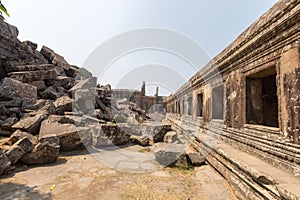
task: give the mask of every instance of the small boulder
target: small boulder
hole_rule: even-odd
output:
[[[31,151],[32,151],[33,147],[34,147],[31,141],[27,138],[23,138],[17,142],[11,147],[9,151],[6,152],[7,157],[9,158],[12,163],[13,164],[17,163],[22,156]]]
[[[26,154],[21,158],[20,162],[27,165],[47,164],[53,163],[57,160],[59,153],[60,148],[59,143],[59,138],[54,135],[47,135],[47,136],[40,138],[40,142],[38,144],[32,151],[32,152]]]
[[[190,153],[188,154],[187,155],[188,161],[194,166],[200,166],[205,165],[205,161],[206,161],[204,156],[203,156],[199,153]]]

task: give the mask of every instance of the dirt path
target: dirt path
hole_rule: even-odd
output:
[[[174,200],[178,199],[182,200],[215,199],[236,199],[232,191],[226,181],[209,166],[205,166],[191,170],[187,170],[176,168],[167,168],[145,173],[134,173],[117,171],[100,163],[95,157],[84,151],[66,154],[60,157],[59,160],[55,165],[39,166],[32,168],[23,168],[20,172],[4,177],[0,179],[0,200],[13,199],[62,199],[66,200],[89,199],[101,199],[105,200],[124,199],[140,200],[149,199]]]

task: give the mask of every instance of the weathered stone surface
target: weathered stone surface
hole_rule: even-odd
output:
[[[67,71],[65,68],[65,72],[68,77],[75,78],[77,76],[79,69],[77,66],[71,65]]]
[[[11,147],[9,151],[6,152],[7,157],[9,158],[12,163],[13,164],[17,163],[22,156],[31,151],[34,147],[32,143],[29,139],[25,137],[17,142]]]
[[[177,137],[177,133],[174,131],[169,131],[169,133],[168,131],[164,137],[164,142],[167,143],[172,143],[176,141]]]
[[[150,131],[150,134],[154,135],[153,136],[153,141],[156,142],[162,142],[167,132],[171,131],[171,126],[169,125],[151,125],[153,126],[149,126]]]
[[[55,113],[55,108],[54,104],[50,101],[46,100],[42,100],[40,101],[32,107],[34,108],[32,109],[37,110],[32,112],[31,111],[30,116],[42,115],[45,118],[50,115]]]
[[[82,112],[86,114],[93,114],[93,113],[95,109],[95,95],[88,89],[79,89],[74,91],[74,110]]]
[[[130,138],[130,139],[132,142],[141,146],[149,146],[150,138],[147,136],[136,136],[132,135]]]
[[[58,157],[60,148],[59,143],[59,139],[57,136],[53,135],[48,135],[41,138],[40,137],[40,141],[36,147],[30,152],[26,154],[21,158],[20,162],[27,165],[47,164],[52,163],[56,161]]]
[[[16,123],[18,122],[18,119],[16,117],[12,117],[7,119],[2,123],[1,128],[1,129],[7,131],[11,131],[11,127]]]
[[[69,65],[65,59],[61,56],[56,53],[51,49],[45,46],[43,46],[41,50],[41,52],[48,61],[57,66],[62,67],[62,68],[67,70],[69,69]]]
[[[9,72],[23,72],[38,71],[42,70],[43,71],[49,71],[54,70],[55,66],[51,64],[38,64],[34,65],[30,65],[16,66],[12,66],[6,70]]]
[[[66,89],[71,89],[74,85],[74,81],[76,81],[72,78],[65,76],[59,76],[54,79],[48,80],[45,81],[47,86],[61,86],[65,88]]]
[[[17,123],[12,126],[12,129],[15,130],[19,130],[30,133],[34,135],[34,134],[38,134],[41,123],[44,119],[44,116],[42,115],[38,115],[31,117],[27,117],[23,119],[22,119]]]
[[[65,96],[58,98],[54,103],[55,109],[57,114],[64,114],[64,112],[71,112],[73,108],[73,101],[70,97],[66,96]]]
[[[53,69],[51,70],[42,70],[32,71],[28,71],[12,72],[8,74],[10,78],[14,78],[13,79],[28,83],[29,82],[44,80],[51,79],[55,79],[57,76],[57,74],[55,70]]]
[[[205,160],[206,161],[204,156],[200,155],[200,153],[189,153],[188,155],[187,153],[188,161],[194,166],[201,166],[205,164]]]
[[[26,105],[33,104],[36,102],[37,94],[37,90],[34,86],[20,82],[20,81],[9,78],[6,78],[1,82],[0,87],[0,100],[1,98],[5,98],[8,100],[23,100],[23,105]]]
[[[35,81],[27,83],[34,86],[38,89],[36,90],[42,90],[46,89],[46,86],[44,81]]]
[[[93,77],[89,78],[88,78],[84,80],[80,81],[73,87],[67,92],[70,94],[71,94],[77,90],[86,89],[88,89],[96,87],[97,83],[97,78]]]
[[[26,137],[27,138],[34,144],[37,144],[37,137],[36,137],[29,133],[20,131],[21,130],[19,130],[15,131],[10,137],[10,140],[13,144],[22,139]]]
[[[61,86],[55,87],[50,86],[50,87],[47,88],[47,89],[40,93],[40,95],[43,99],[47,99],[56,100],[58,98],[66,95],[65,89],[62,87]]]
[[[60,147],[62,151],[69,151],[74,150],[82,146],[81,140],[79,136],[78,131],[75,125],[73,124],[62,124],[57,122],[53,122],[53,124],[50,120],[46,120],[42,122],[42,123],[39,136],[41,138],[45,136],[54,134],[55,135],[60,139]]]
[[[2,152],[4,151],[0,149],[0,176],[4,174],[8,171],[11,166],[12,163],[11,162],[4,152]]]
[[[120,145],[127,144],[130,140],[130,135],[126,133],[116,125],[114,124],[102,124],[104,125],[99,125],[99,131],[94,133],[93,134],[93,146],[98,147],[109,145]]]
[[[185,154],[185,146],[180,144],[174,144],[159,143],[155,146],[154,153],[155,157],[156,155],[156,160],[161,164],[165,166],[172,166],[176,164],[181,155]]]

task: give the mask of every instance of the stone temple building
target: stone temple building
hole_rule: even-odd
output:
[[[165,104],[167,97],[161,96],[159,96],[159,88],[157,87],[154,95],[152,96],[146,96],[146,86],[145,82],[143,82],[141,88],[141,90],[127,89],[113,89],[112,92],[112,98],[115,99],[125,99],[125,98],[129,101],[137,104],[141,109],[146,111],[147,113],[152,112],[159,112],[164,113],[165,111]]]
[[[296,177],[300,171],[300,145],[299,141],[300,113],[300,0],[281,0],[258,19],[233,42],[199,71],[183,86],[174,94],[167,99],[167,120],[177,130],[185,133],[197,141],[198,149],[208,154],[207,160],[213,166],[234,185],[239,187],[244,199],[297,199],[294,192],[292,196],[291,188],[295,186],[299,192],[299,181]],[[288,172],[292,172],[293,176],[286,174],[286,178],[291,177],[288,181],[284,180],[285,186],[278,184],[276,189],[271,189],[280,178],[275,176],[278,171],[272,170],[274,166]],[[262,177],[267,178],[269,182],[261,181]],[[262,191],[267,191],[264,195]]]

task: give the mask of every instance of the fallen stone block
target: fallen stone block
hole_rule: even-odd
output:
[[[96,87],[97,83],[97,78],[93,77],[89,78],[88,78],[84,80],[80,81],[73,87],[67,92],[71,95],[73,95],[71,94],[77,90],[86,89],[88,89]]]
[[[75,78],[77,76],[79,69],[79,68],[73,65],[71,65],[68,70],[65,70],[65,72],[68,77]]]
[[[1,129],[5,131],[11,131],[11,127],[16,123],[19,121],[16,117],[10,117],[12,118],[8,118],[4,121],[3,122],[1,126]]]
[[[32,65],[16,66],[12,66],[6,70],[8,70],[8,72],[25,72],[44,70],[44,71],[53,70],[55,66],[51,64],[43,64],[39,65]]]
[[[57,74],[55,70],[53,69],[51,70],[44,70],[32,71],[28,71],[12,72],[8,74],[10,78],[21,81],[26,83],[36,81],[40,81],[50,79],[55,79],[57,76]]]
[[[23,105],[28,105],[33,104],[36,102],[37,96],[37,88],[34,86],[27,84],[24,83],[20,81],[9,78],[4,78],[0,85],[0,96],[4,97],[7,99],[17,101],[21,100],[23,101]]]
[[[200,155],[200,153],[190,153],[188,154],[187,155],[188,161],[194,166],[200,166],[205,165],[205,163],[206,161],[204,156]]]
[[[110,145],[122,145],[127,144],[130,140],[130,135],[124,132],[123,131],[123,130],[116,125],[114,124],[102,124],[104,125],[99,125],[98,131],[93,133],[93,146],[98,147]]]
[[[134,142],[132,143],[137,144],[144,147],[147,146],[149,146],[150,138],[147,136],[136,136],[132,135],[130,138],[131,142]]]
[[[74,81],[76,81],[72,78],[65,76],[59,76],[54,79],[48,80],[45,81],[45,82],[47,86],[60,86],[64,87],[64,88],[69,90],[70,89],[74,86]]]
[[[40,137],[40,141],[35,147],[32,151],[24,155],[20,160],[21,163],[28,165],[48,164],[53,163],[56,161],[59,155],[60,148],[59,143],[59,139],[57,136],[53,135],[48,135],[41,138]]]
[[[0,149],[0,176],[6,173],[10,168],[12,164],[8,157],[6,155],[3,151],[3,150]]]
[[[39,135],[39,139],[45,136],[54,134],[55,135],[59,138],[60,142],[60,149],[63,151],[70,151],[82,147],[82,145],[80,137],[78,133],[77,127],[73,124],[61,124],[57,122],[52,123],[48,118],[47,120],[43,121],[41,127]]]
[[[45,90],[46,88],[45,82],[43,81],[32,81],[34,82],[29,82],[27,83],[34,86],[38,89],[36,90]]]
[[[47,89],[40,93],[40,96],[44,99],[56,100],[58,98],[66,95],[66,93],[65,89],[60,86],[58,86],[55,88],[52,86],[48,87]]]
[[[156,158],[156,159],[161,165],[171,167],[169,166],[174,166],[179,159],[180,159],[182,155],[185,155],[185,151],[186,147],[184,145],[180,144],[172,144],[162,143],[158,143],[154,149],[154,154]]]
[[[42,121],[44,120],[44,116],[40,114],[32,117],[27,117],[23,119],[22,119],[17,123],[12,126],[12,130],[19,130],[30,133],[34,135],[39,133],[40,126]]]
[[[49,47],[43,46],[41,50],[41,53],[48,61],[57,66],[62,67],[62,69],[66,69],[67,70],[69,69],[69,65],[65,59],[61,56],[56,53],[51,49]]]
[[[11,147],[9,151],[6,152],[6,154],[9,159],[12,163],[13,164],[17,163],[21,158],[22,156],[31,151],[34,147],[31,141],[27,138],[23,138],[17,142]]]
[[[11,144],[14,144],[20,140],[24,138],[28,138],[33,144],[37,144],[37,137],[36,137],[29,133],[20,131],[21,130],[19,130],[15,131],[10,137],[10,141],[13,143]]]
[[[64,96],[59,98],[54,102],[54,103],[56,114],[60,114],[61,115],[65,113],[63,112],[71,112],[73,108],[73,101],[70,97],[66,96]]]

